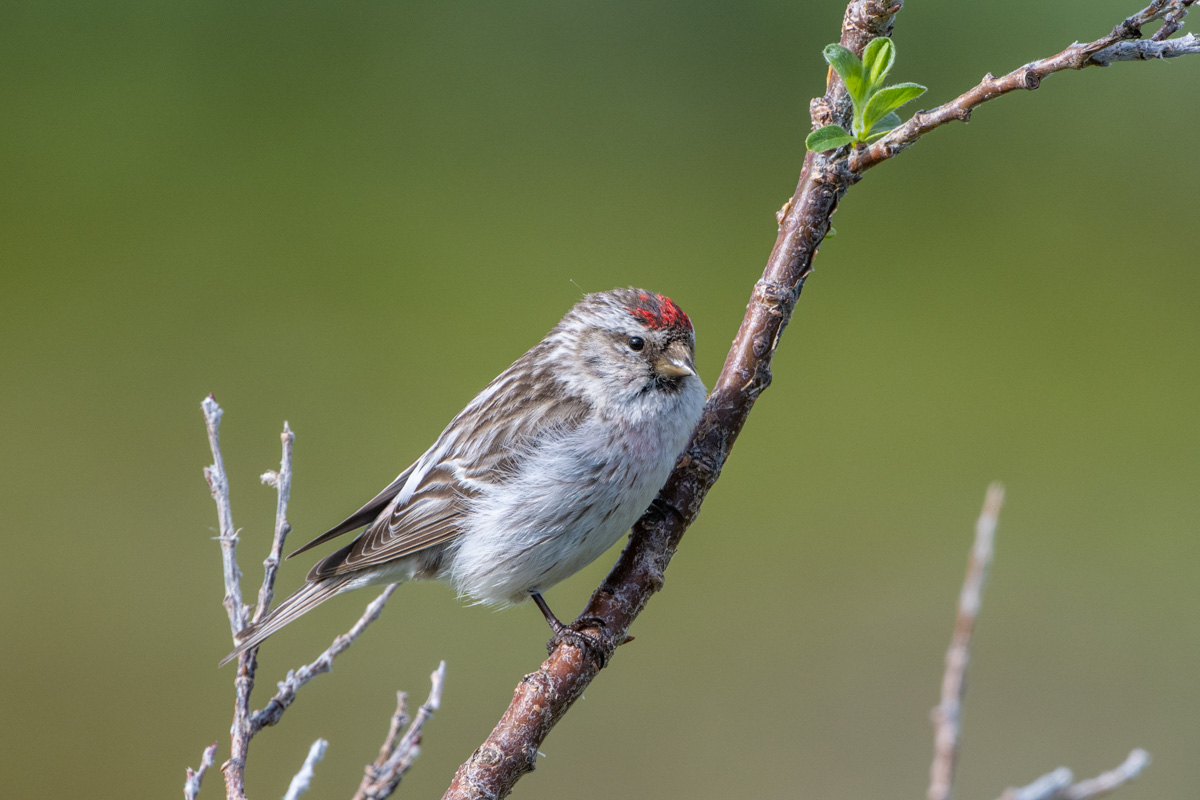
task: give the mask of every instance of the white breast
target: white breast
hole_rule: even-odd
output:
[[[531,591],[544,591],[587,565],[614,544],[647,507],[663,483],[694,428],[704,402],[704,387],[696,378],[678,393],[657,397],[618,417],[597,417],[565,435],[542,444],[521,463],[520,471],[512,480],[483,492],[473,502],[461,535],[449,549],[442,575],[462,594],[485,603],[502,605],[524,601]]]

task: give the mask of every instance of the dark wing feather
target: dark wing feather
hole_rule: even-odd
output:
[[[473,493],[456,486],[451,472],[441,464],[430,469],[417,487],[409,501],[396,507],[391,514],[380,518],[352,543],[317,563],[306,578],[310,581],[344,574],[401,557],[451,539],[459,533],[458,520],[464,510],[463,501]]]
[[[316,584],[308,582],[257,623],[249,625],[238,634],[235,639],[236,648],[217,665],[222,666],[235,658],[246,650],[259,644],[269,636],[308,611],[344,590],[349,580],[345,578]]]
[[[461,531],[461,520],[471,501],[484,486],[503,484],[519,471],[519,461],[535,452],[541,443],[581,426],[591,407],[582,399],[562,395],[561,385],[549,374],[529,376],[537,347],[504,372],[450,424],[433,450],[445,443],[445,455],[426,472],[409,501],[393,509],[390,515],[378,518],[354,543],[318,563],[309,574],[309,580],[342,575],[399,558],[454,539]],[[468,429],[460,424],[463,419],[476,420]]]
[[[368,524],[375,520],[378,516],[401,490],[415,467],[415,463],[403,472],[374,498],[345,520],[288,555],[288,559],[323,543]]]

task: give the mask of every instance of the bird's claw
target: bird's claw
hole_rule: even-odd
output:
[[[554,635],[547,643],[547,650],[551,653],[561,644],[572,645],[582,650],[592,659],[599,669],[605,668],[611,658],[615,646],[603,638],[583,633],[587,629],[603,629],[607,627],[605,621],[597,617],[581,617],[570,625],[561,624],[554,629]]]

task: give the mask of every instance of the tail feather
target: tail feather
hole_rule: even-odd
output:
[[[357,576],[340,576],[307,583],[287,598],[259,622],[247,626],[235,638],[236,648],[222,660],[218,666],[223,666],[238,657],[245,651],[262,643],[265,639],[293,621],[330,598],[350,588]]]

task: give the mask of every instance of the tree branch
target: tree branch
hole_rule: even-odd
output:
[[[1118,43],[1099,52],[1091,57],[1088,66],[1106,66],[1117,61],[1159,60],[1187,55],[1200,54],[1200,39],[1194,34],[1188,34],[1177,39],[1162,40],[1150,40]]]
[[[1144,750],[1135,748],[1121,765],[1094,778],[1074,783],[1072,770],[1061,766],[1024,787],[1007,789],[1001,796],[999,800],[1087,800],[1110,792],[1138,777],[1150,762],[1150,755]]]
[[[987,74],[979,84],[951,101],[930,111],[922,111],[871,145],[854,150],[847,159],[847,168],[857,175],[897,155],[933,129],[956,120],[969,121],[972,111],[983,103],[1019,89],[1036,90],[1048,75],[1069,69],[1077,70],[1092,66],[1106,66],[1117,61],[1150,60],[1200,53],[1200,41],[1192,34],[1173,41],[1166,41],[1166,36],[1178,30],[1188,9],[1197,0],[1156,0],[1143,10],[1119,24],[1106,36],[1086,44],[1075,43],[1055,55],[1026,64],[999,78]],[[1159,19],[1167,19],[1163,26],[1150,41],[1132,42],[1142,36],[1141,27]]]
[[[841,197],[870,168],[910,145],[922,134],[952,119],[965,118],[975,105],[1016,88],[1030,88],[1049,72],[1085,66],[1102,50],[1141,34],[1138,27],[1154,19],[1176,20],[1196,0],[1156,0],[1147,9],[1119,25],[1110,36],[1086,46],[1075,45],[1057,56],[1025,67],[999,81],[990,77],[962,98],[933,112],[921,113],[877,143],[842,160],[808,151],[795,193],[780,213],[777,239],[762,276],[753,289],[743,320],[690,442],[652,506],[633,527],[627,547],[572,627],[597,645],[588,648],[569,637],[558,637],[540,668],[522,678],[506,711],[485,741],[458,770],[443,800],[503,799],[523,775],[533,770],[540,744],[626,639],[629,626],[663,583],[665,571],[685,531],[695,519],[708,492],[717,479],[756,400],[771,382],[771,362]],[[888,34],[902,3],[877,0],[852,0],[844,16],[841,42],[859,55],[871,38]],[[826,93],[809,104],[814,126],[849,124],[850,104],[836,72],[828,71]],[[1115,50],[1102,56],[1115,59],[1123,51]]]
[[[995,482],[988,489],[981,514],[977,522],[975,536],[960,597],[952,641],[945,658],[945,670],[942,682],[940,704],[931,712],[935,728],[935,753],[931,768],[931,777],[927,800],[950,800],[955,768],[958,756],[961,727],[961,711],[966,689],[966,673],[969,662],[971,641],[993,552],[993,541],[1004,496],[1003,486]]]
[[[406,694],[399,691],[397,708],[378,758],[364,769],[365,774],[352,800],[382,800],[393,793],[419,754],[422,731],[425,724],[440,707],[441,697],[445,674],[445,661],[431,675],[431,688],[426,701],[419,709],[416,718],[409,722],[406,709]],[[401,738],[400,731],[407,725],[407,729]]]
[[[310,748],[307,756],[300,770],[292,779],[283,800],[297,800],[309,787],[314,776],[315,765],[323,759],[328,743],[325,739],[317,739]]]
[[[223,767],[228,799],[237,800],[244,798],[244,773],[250,740],[256,732],[251,725],[250,698],[254,685],[257,665],[257,648],[252,648],[238,656],[235,680],[235,707],[231,730],[231,756]],[[269,610],[281,552],[290,527],[285,517],[290,496],[291,468],[294,437],[286,420],[281,436],[282,450],[279,473],[265,473],[263,481],[277,489],[277,507],[272,547],[264,565],[264,576],[254,617],[257,621]],[[222,550],[225,566],[226,596],[235,598],[234,604],[240,611],[234,633],[234,643],[238,633],[245,627],[248,608],[241,603],[240,574],[236,559],[236,533],[227,547],[224,535],[226,519],[232,531],[232,520],[228,497],[228,487],[216,430],[223,412],[211,394],[202,403],[208,425],[210,442],[214,458],[214,470],[219,469],[224,505],[214,487],[222,528]]]
[[[201,402],[214,462],[203,471],[218,510],[225,591],[223,603],[228,614],[234,639],[245,626],[248,608],[243,604],[240,584],[241,574],[236,557],[238,539],[236,530],[233,525],[227,477],[224,468],[219,439],[219,426],[223,412],[211,394]],[[256,650],[251,649],[238,658],[235,680],[235,706],[231,730],[231,756],[222,767],[228,800],[244,800],[244,774],[246,755],[249,744],[249,697],[253,688],[256,665]]]
[[[1073,784],[1060,793],[1061,800],[1085,800],[1110,792],[1135,779],[1150,764],[1150,755],[1144,750],[1135,748],[1121,765],[1094,778]]]
[[[187,768],[184,790],[185,800],[196,800],[201,787],[201,783],[206,772],[213,764],[216,750],[218,746],[218,742],[214,742],[203,751],[202,758],[198,769]]]
[[[245,614],[240,585],[241,573],[236,561],[237,533],[233,526],[228,483],[220,450],[219,427],[223,412],[211,394],[202,401],[210,447],[214,460],[212,465],[204,469],[205,477],[218,510],[219,528],[218,540],[221,544],[225,592],[223,603],[229,618],[232,633],[235,637],[244,627]]]
[[[286,709],[295,701],[297,690],[317,675],[331,670],[333,659],[346,650],[380,614],[387,599],[396,588],[394,584],[389,586],[367,607],[362,616],[346,634],[341,635],[313,662],[289,673],[265,708],[251,714],[250,697],[255,682],[257,646],[239,654],[235,679],[235,706],[231,731],[231,756],[223,766],[227,800],[245,800],[244,788],[246,761],[251,739],[265,727],[277,723]],[[223,411],[210,394],[202,403],[214,463],[204,473],[218,510],[225,582],[225,605],[235,637],[245,627],[250,607],[243,604],[240,583],[241,573],[236,560],[237,535],[232,520],[227,482],[219,440],[219,426]],[[290,496],[294,435],[286,421],[281,435],[282,451],[280,469],[262,474],[262,482],[277,489],[277,504],[272,544],[264,566],[264,577],[253,616],[254,621],[262,619],[270,609],[275,581],[286,537],[291,529],[286,516]],[[386,792],[379,792],[375,797],[386,797],[396,786],[417,755],[421,729],[440,702],[444,663],[434,675],[435,684],[429,700],[399,746],[394,743],[385,746],[404,753],[406,759],[397,773]],[[325,742],[319,739],[313,746],[301,770],[293,780],[287,797],[298,797],[311,780],[313,766],[323,757]],[[204,752],[205,760],[198,771],[187,770],[185,800],[194,800],[205,770],[210,766],[217,747],[215,743]]]
[[[266,727],[278,723],[284,711],[294,702],[298,690],[318,675],[332,671],[332,661],[352,645],[368,626],[378,618],[387,600],[397,588],[397,584],[390,584],[376,599],[369,604],[363,614],[347,633],[338,636],[327,650],[311,663],[296,670],[290,670],[284,681],[279,682],[277,694],[261,709],[253,713],[249,722],[249,735],[253,736]]]
[[[633,527],[628,545],[573,626],[601,647],[597,654],[566,637],[559,640],[540,669],[523,677],[509,706],[488,738],[458,770],[443,800],[506,797],[520,777],[534,769],[538,747],[627,636],[628,628],[654,593],[662,587],[665,568],[719,474],[759,394],[771,383],[770,361],[793,311],[839,198],[857,178],[836,175],[823,156],[808,152],[798,186],[780,221],[778,237],[761,279],[755,285],[742,323],[691,440],[649,511]],[[864,47],[867,39],[859,34],[888,24],[900,4],[887,6],[874,0],[855,0],[847,11],[843,38]],[[837,79],[831,75],[822,107],[834,118],[846,119],[845,111],[836,110]]]
[[[981,514],[977,522],[975,536],[960,597],[954,633],[946,655],[940,702],[931,715],[935,726],[935,751],[927,800],[950,800],[960,741],[962,706],[966,689],[966,673],[969,662],[972,637],[993,552],[993,541],[1004,496],[1003,486],[995,482],[989,487]],[[1120,766],[1093,779],[1074,783],[1073,773],[1067,767],[1060,767],[1021,788],[1008,788],[999,800],[1086,800],[1111,791],[1135,778],[1151,760],[1145,750],[1135,749]]]
[[[286,538],[292,529],[286,517],[290,494],[292,474],[291,465],[294,437],[286,420],[281,436],[282,446],[281,468],[279,472],[270,471],[261,475],[261,482],[277,490],[277,511],[272,546],[268,556],[264,563],[264,576],[253,618],[254,623],[260,621],[267,613],[273,600],[273,589]]]

